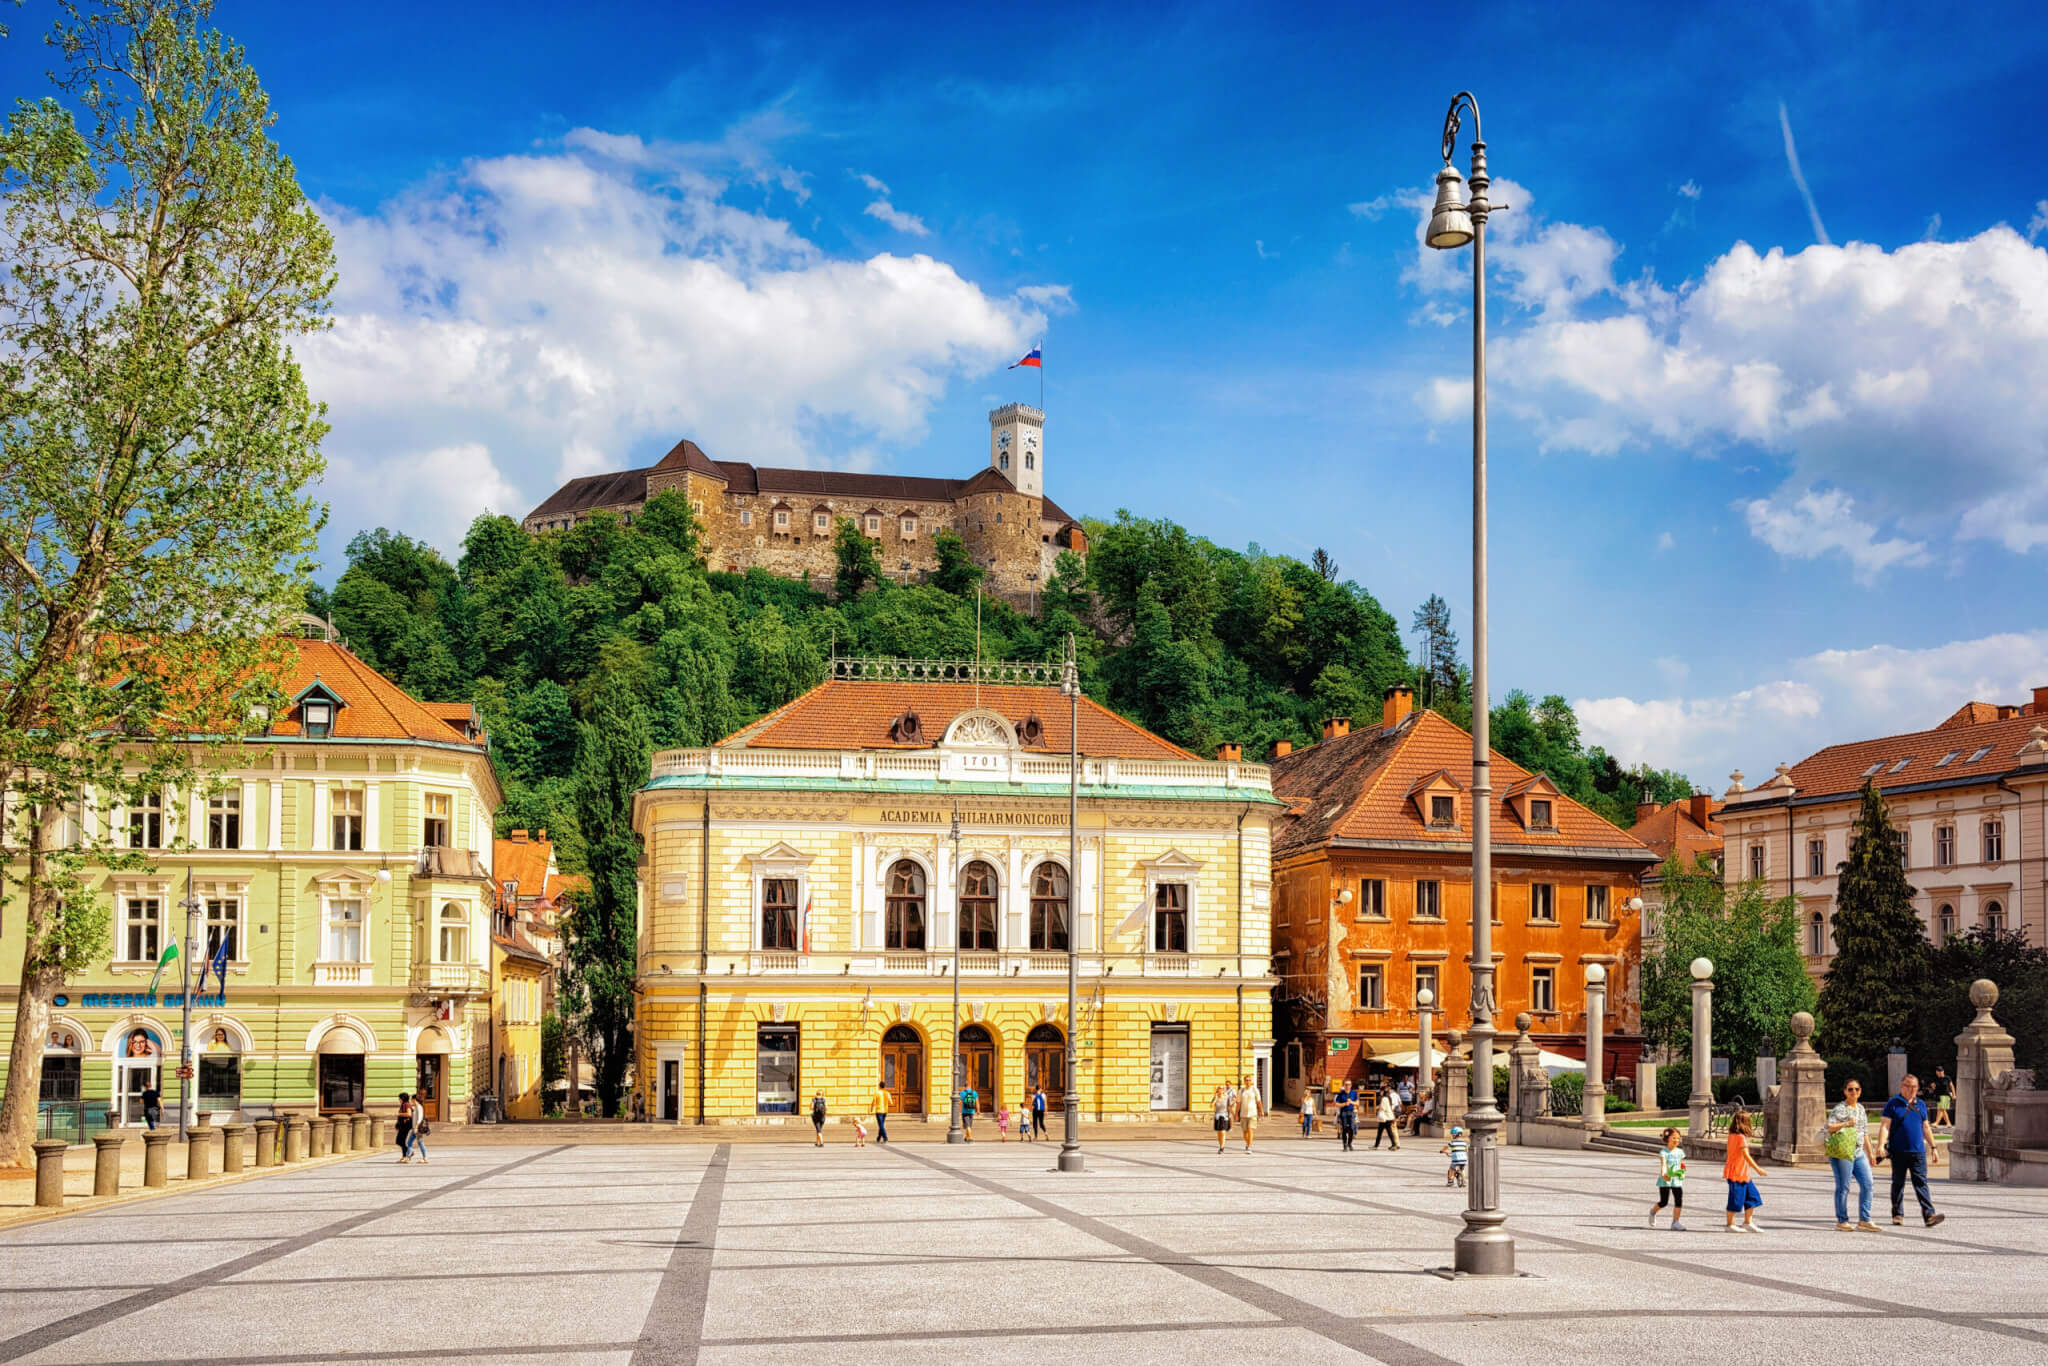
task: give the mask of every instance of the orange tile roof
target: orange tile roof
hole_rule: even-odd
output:
[[[1056,687],[938,682],[887,682],[836,679],[825,682],[718,743],[758,748],[833,749],[925,749],[937,744],[954,718],[978,707],[996,712],[1014,724],[1034,714],[1044,729],[1035,750],[1058,755],[1069,750],[1069,702]],[[1086,756],[1146,759],[1193,759],[1198,757],[1084,697],[1079,706],[1079,749]],[[920,719],[921,740],[891,739],[891,723],[908,710]]]
[[[2004,720],[1997,720],[1995,708],[1988,719],[1958,721],[1965,713],[1986,705],[1973,703],[1932,730],[1830,746],[1793,765],[1788,773],[1798,798],[1858,792],[1868,774],[1882,790],[1936,781],[1978,777],[1987,784],[2010,769],[2034,726],[2048,724],[2048,715],[2037,714],[2031,704]],[[1946,764],[1939,762],[1952,753],[1956,756]]]
[[[1692,799],[1682,798],[1663,805],[1629,828],[1628,833],[1667,860],[1675,851],[1683,864],[1689,865],[1699,853],[1713,854],[1723,851],[1724,841],[1719,822],[1715,819],[1724,804],[1717,800],[1709,800],[1707,821],[1703,827],[1694,817],[1691,810]]]
[[[408,739],[482,748],[428,705],[417,700],[337,643],[313,639],[292,639],[285,642],[293,652],[281,674],[281,687],[289,700],[317,682],[341,700],[331,732],[336,739]],[[293,738],[303,734],[297,708],[292,706],[270,724],[268,735]]]
[[[493,877],[501,885],[517,882],[522,900],[544,896],[553,857],[553,842],[542,839],[524,839],[499,838],[494,841],[493,862]]]
[[[1935,729],[1944,730],[1959,726],[1969,726],[1992,722],[1998,719],[1996,704],[1972,700],[1966,703]]]
[[[1420,782],[1440,770],[1468,795],[1472,780],[1471,735],[1432,711],[1420,711],[1395,726],[1365,729],[1298,750],[1272,763],[1274,793],[1284,799],[1308,798],[1308,809],[1300,818],[1283,819],[1273,841],[1277,853],[1338,839],[1395,840],[1456,845],[1470,843],[1469,822],[1454,830],[1429,828],[1410,796]],[[1638,840],[1563,794],[1553,797],[1556,830],[1529,830],[1506,800],[1506,792],[1533,775],[1496,752],[1492,753],[1493,792],[1491,826],[1494,843],[1527,852],[1545,847],[1640,850],[1646,863],[1652,857]]]

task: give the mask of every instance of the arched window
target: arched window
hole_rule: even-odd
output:
[[[1986,902],[1983,915],[1983,926],[1987,931],[2002,932],[2005,928],[2005,916],[2001,902],[1995,901]]]
[[[451,902],[444,905],[439,918],[439,961],[443,963],[466,963],[468,959],[468,916],[460,905]]]
[[[1944,903],[1939,908],[1937,914],[1937,944],[1944,944],[1954,937],[1956,930],[1956,914],[1953,905]]]
[[[889,873],[886,903],[885,948],[891,949],[923,950],[926,946],[925,921],[926,882],[922,868],[912,861],[902,860],[893,865]]]
[[[1823,955],[1826,951],[1826,929],[1825,918],[1821,912],[1816,911],[1811,914],[1809,925],[1809,939],[1808,954],[1816,956]]]
[[[1069,950],[1068,916],[1069,910],[1069,880],[1066,870],[1059,864],[1048,861],[1037,866],[1032,879],[1029,940],[1032,951],[1065,952]]]
[[[984,861],[974,861],[962,870],[959,901],[959,948],[969,950],[994,951],[997,947],[996,875],[994,869]]]

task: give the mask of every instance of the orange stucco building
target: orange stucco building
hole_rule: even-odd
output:
[[[1435,997],[1437,1039],[1470,1023],[1471,859],[1471,736],[1434,712],[1413,712],[1407,687],[1388,692],[1380,726],[1353,732],[1342,718],[1328,723],[1322,743],[1274,758],[1274,794],[1290,804],[1273,833],[1273,903],[1281,1089],[1291,1103],[1309,1086],[1371,1075],[1375,1058],[1417,1050],[1417,991],[1428,987]],[[1492,757],[1493,941],[1503,1043],[1519,1011],[1533,1014],[1535,1041],[1553,1052],[1584,1057],[1585,970],[1598,963],[1607,971],[1606,1066],[1609,1078],[1628,1078],[1642,1050],[1636,981],[1640,966],[1639,885],[1657,857],[1640,842],[1496,752]]]

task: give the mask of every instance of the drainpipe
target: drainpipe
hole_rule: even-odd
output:
[[[707,1078],[705,1053],[707,1036],[706,1016],[708,1005],[709,841],[710,836],[711,802],[707,791],[704,801],[700,842],[700,937],[699,994],[697,1018],[697,1122],[700,1127],[706,1123],[705,1106]]]

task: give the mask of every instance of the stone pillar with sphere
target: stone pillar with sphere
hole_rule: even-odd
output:
[[[1688,1135],[1696,1139],[1707,1138],[1709,1131],[1709,1113],[1712,1103],[1712,1062],[1711,1009],[1713,964],[1708,958],[1702,957],[1693,960],[1689,968],[1692,981],[1692,1076],[1688,1108],[1689,1112]]]
[[[1950,1151],[1949,1180],[1987,1180],[2001,1174],[2006,1164],[1990,1165],[1988,1126],[1984,1108],[1984,1092],[2014,1067],[2014,1038],[1991,1015],[2000,993],[1990,979],[1977,979],[1968,994],[1977,1015],[1956,1039],[1957,1051],[1954,1122]]]
[[[1603,1127],[1605,1110],[1604,1040],[1604,1018],[1606,1011],[1607,974],[1603,965],[1594,962],[1585,968],[1586,1018],[1586,1069],[1582,1091],[1581,1122],[1588,1130]]]
[[[1509,1048],[1510,1112],[1517,1121],[1540,1118],[1549,1113],[1548,1074],[1542,1062],[1542,1050],[1529,1034],[1534,1020],[1530,1013],[1524,1011],[1515,1017],[1517,1036]]]
[[[1790,1019],[1795,1044],[1780,1066],[1776,1109],[1774,1114],[1771,1153],[1778,1161],[1795,1164],[1820,1164],[1826,1161],[1824,1128],[1828,1106],[1825,1060],[1812,1048],[1810,1039],[1816,1025],[1811,1014],[1801,1011]]]

